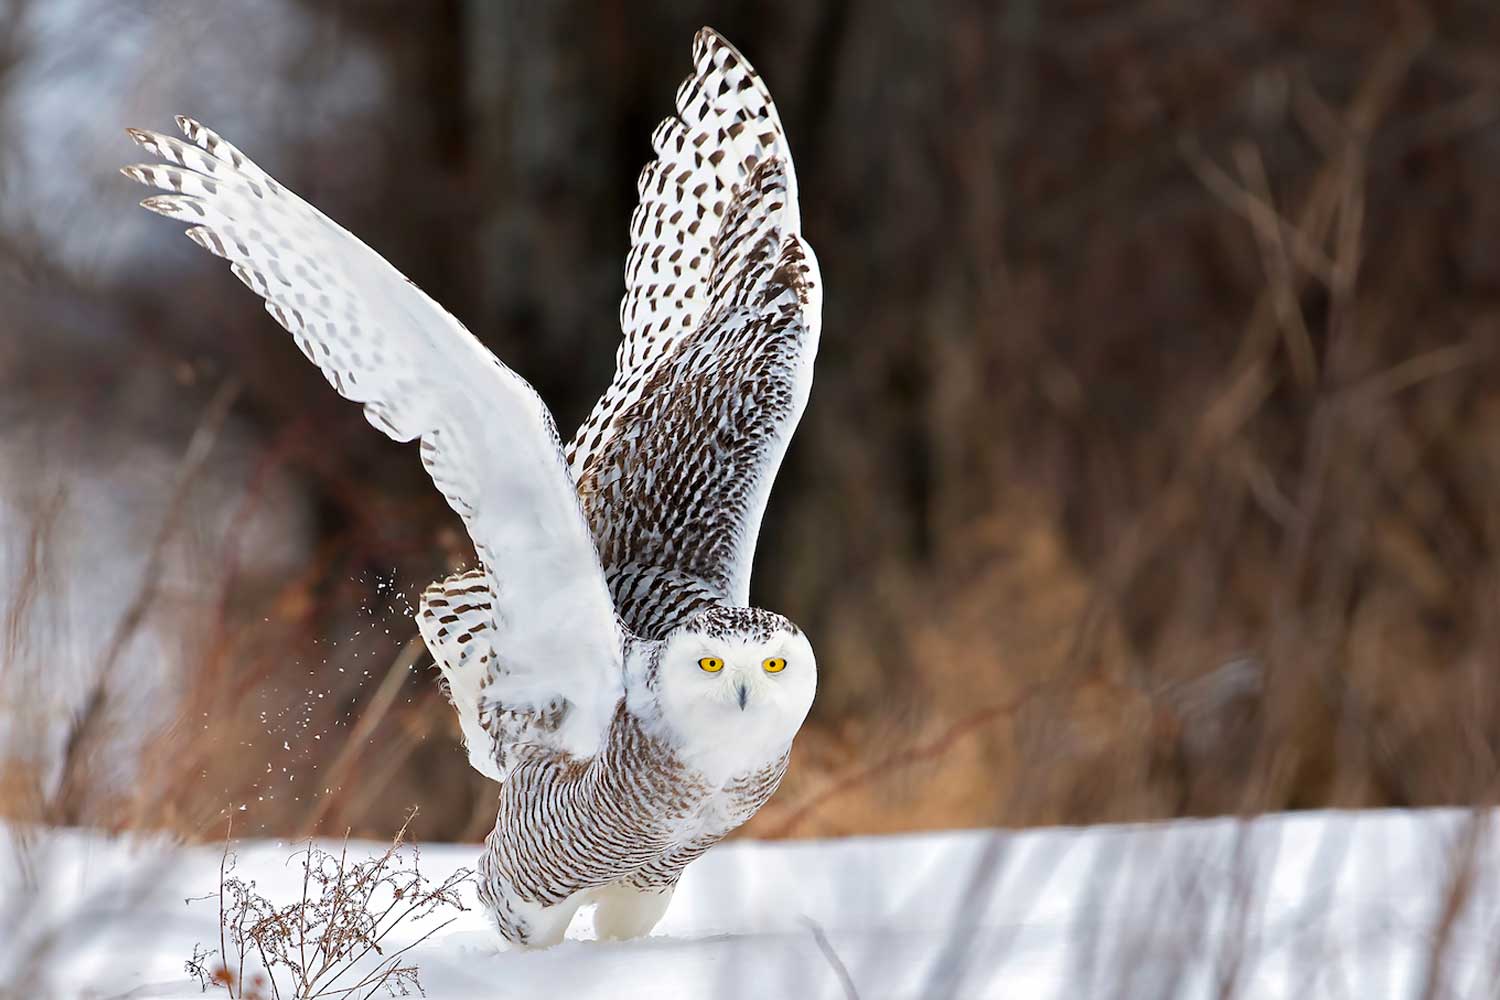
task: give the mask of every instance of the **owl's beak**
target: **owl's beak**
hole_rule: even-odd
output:
[[[746,684],[742,681],[736,685],[737,696],[739,707],[743,710],[746,708],[749,692]]]

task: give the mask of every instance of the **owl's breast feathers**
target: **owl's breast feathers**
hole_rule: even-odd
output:
[[[711,782],[685,762],[675,749],[628,710],[623,698],[612,720],[608,738],[600,754],[587,761],[556,754],[536,754],[518,764],[502,787],[499,817],[481,865],[482,880],[503,879],[522,899],[551,906],[582,890],[620,882],[646,889],[674,886],[684,867],[752,816],[773,794],[787,768],[788,753],[756,764],[722,782]]]

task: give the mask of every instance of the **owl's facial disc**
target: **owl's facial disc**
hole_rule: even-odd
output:
[[[799,628],[780,616],[758,611],[747,628],[741,622],[695,621],[669,637],[661,655],[657,677],[657,695],[665,718],[690,746],[743,755],[749,767],[785,750],[810,709],[816,686],[816,662],[809,642]]]

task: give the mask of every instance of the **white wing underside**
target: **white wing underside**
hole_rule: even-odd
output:
[[[191,224],[189,238],[231,263],[233,272],[250,287],[340,394],[363,405],[369,422],[399,442],[421,438],[421,457],[433,480],[465,524],[485,571],[472,581],[484,587],[483,615],[466,608],[463,630],[437,638],[438,624],[422,626],[464,723],[472,764],[486,774],[502,777],[495,739],[476,723],[485,705],[551,723],[528,735],[579,757],[595,753],[623,689],[621,637],[615,611],[547,409],[532,388],[491,354],[459,322],[367,246],[259,169],[234,147],[191,119],[177,119],[191,143],[163,134],[130,129],[132,139],[166,163],[125,167],[125,175],[169,193],[144,200],[150,210]]]

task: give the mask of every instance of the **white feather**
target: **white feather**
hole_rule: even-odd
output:
[[[475,767],[494,774],[494,762],[481,756],[493,749],[473,739],[479,700],[486,698],[520,709],[565,699],[569,706],[563,726],[551,737],[558,748],[583,757],[596,752],[622,690],[622,638],[595,549],[566,469],[552,417],[533,389],[478,342],[458,321],[366,245],[260,170],[232,145],[189,118],[177,122],[193,144],[155,132],[128,130],[138,144],[168,162],[125,167],[126,176],[168,192],[142,202],[149,210],[190,223],[193,241],[230,261],[237,277],[266,300],[266,307],[341,395],[362,404],[371,423],[399,442],[420,438],[423,463],[470,533],[493,597],[490,633],[473,637],[499,659],[501,668],[475,674],[478,657],[458,657],[440,642],[433,651],[455,692]]]

